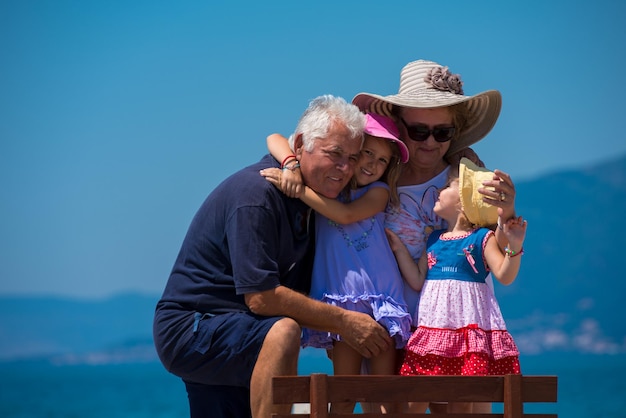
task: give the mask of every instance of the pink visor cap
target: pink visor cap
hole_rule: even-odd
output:
[[[388,117],[376,114],[366,114],[366,123],[364,132],[369,135],[375,137],[387,139],[397,144],[400,154],[400,161],[405,164],[409,159],[409,152],[407,146],[399,138],[399,132],[393,120]]]

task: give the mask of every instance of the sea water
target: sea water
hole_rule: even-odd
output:
[[[183,383],[176,377],[170,374],[157,362],[130,364],[84,365],[54,365],[45,361],[0,363],[0,417],[5,418],[172,418],[189,416],[186,394]],[[558,413],[561,418],[626,417],[626,356],[557,355],[521,357],[522,372],[526,374],[558,375],[559,379],[559,397],[557,405],[543,405],[542,411]],[[332,373],[332,367],[322,350],[308,349],[303,352],[299,368],[300,375],[315,372]],[[535,412],[532,405],[526,408],[527,412]],[[493,409],[498,410],[502,405],[495,405]]]
[[[113,365],[53,365],[47,362],[18,362],[0,365],[0,417],[5,418],[126,418],[169,418],[189,416],[185,390],[182,381],[169,373],[158,363],[121,364]]]

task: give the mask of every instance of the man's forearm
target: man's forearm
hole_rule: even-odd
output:
[[[318,301],[283,286],[267,291],[246,295],[246,303],[253,312],[260,315],[277,316],[286,316],[295,320],[303,327],[339,334],[343,340],[363,356],[369,358],[375,356],[392,347],[392,340],[386,329],[376,322],[373,318],[366,314],[347,310]]]
[[[293,290],[283,286],[279,286],[275,288],[267,291],[246,295],[246,302],[251,311],[259,315],[270,316],[287,316],[297,321],[301,326],[313,329],[327,331],[339,334],[343,331],[344,327],[346,310],[342,309],[313,299]]]

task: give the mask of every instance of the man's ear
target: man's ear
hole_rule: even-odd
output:
[[[294,141],[294,152],[299,161],[299,159],[304,149],[303,138],[303,137],[302,133],[298,133],[295,138]]]

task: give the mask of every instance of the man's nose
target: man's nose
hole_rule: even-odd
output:
[[[343,156],[337,160],[336,165],[337,169],[343,170],[352,169],[355,163],[347,156]]]

